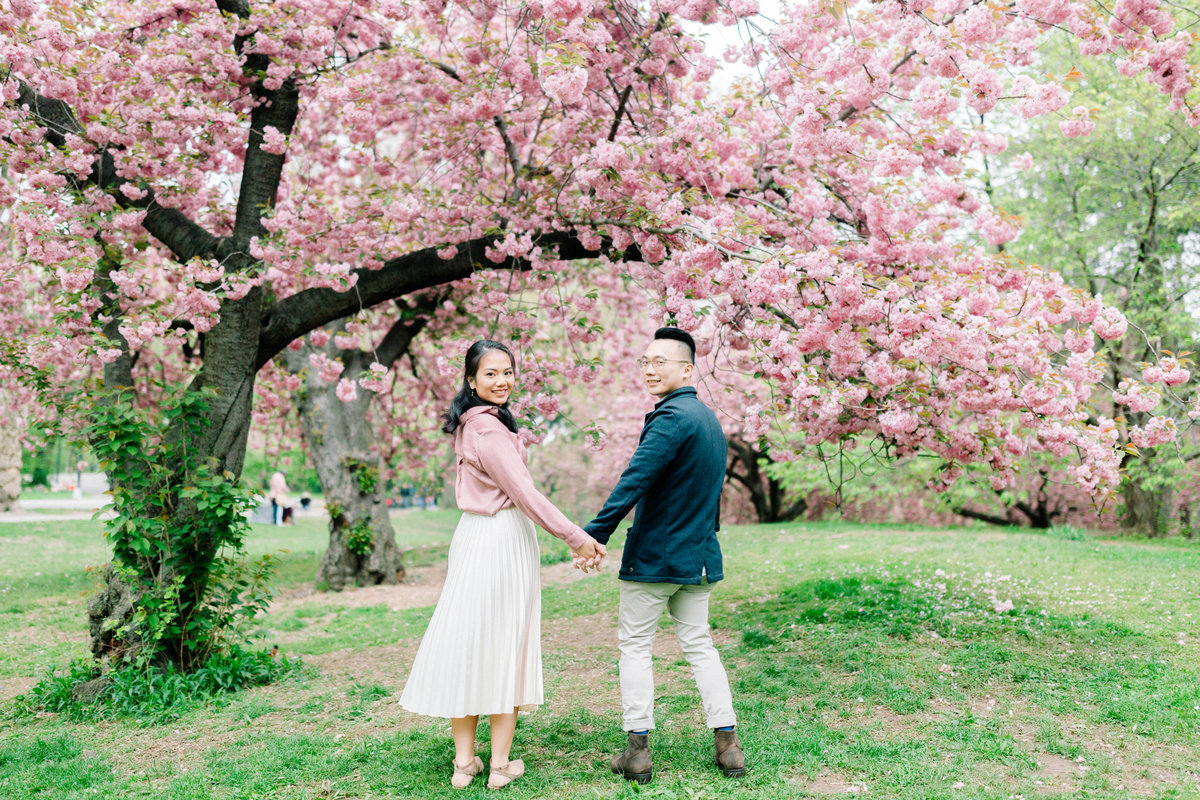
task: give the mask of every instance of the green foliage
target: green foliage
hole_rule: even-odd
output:
[[[370,553],[373,545],[373,531],[370,519],[360,519],[346,529],[346,543],[347,549],[359,556],[365,556]]]
[[[1087,539],[1088,535],[1086,531],[1073,525],[1060,524],[1051,526],[1046,532],[1050,537],[1073,541],[1082,541]]]
[[[1112,365],[1113,385],[1119,376],[1139,375],[1143,366],[1171,354],[1189,368],[1187,353],[1199,330],[1192,309],[1200,270],[1195,232],[1200,205],[1200,132],[1186,121],[1184,112],[1168,110],[1155,86],[1147,82],[1126,80],[1107,59],[1084,57],[1066,36],[1040,49],[1042,73],[1079,75],[1070,104],[1089,108],[1096,125],[1090,136],[1064,138],[1054,114],[1029,122],[1007,151],[1013,158],[1028,151],[1034,163],[1028,170],[1011,170],[1009,180],[998,179],[997,205],[1024,218],[1023,233],[1005,248],[1013,257],[1056,270],[1072,285],[1103,297],[1105,303],[1118,307],[1130,322],[1129,334],[1111,343],[1097,342],[1097,351]],[[1127,484],[1136,487],[1124,497],[1140,501],[1120,508],[1126,525],[1163,536],[1180,527],[1189,535],[1193,511],[1179,507],[1182,492],[1195,490],[1190,462],[1196,454],[1197,438],[1184,432],[1176,450],[1160,447],[1129,454],[1122,466]],[[1145,423],[1149,415],[1114,406],[1110,397],[1096,396],[1097,414],[1111,417],[1126,428]],[[1184,410],[1183,400],[1168,391],[1158,411],[1177,414]]]
[[[102,467],[113,477],[112,502],[113,517],[105,523],[105,535],[112,547],[114,575],[133,589],[136,610],[128,621],[120,621],[111,633],[119,649],[126,644],[141,668],[168,660],[188,670],[205,663],[213,653],[226,651],[243,637],[239,626],[265,609],[270,596],[266,586],[274,560],[268,555],[248,564],[240,558],[249,524],[244,514],[255,505],[254,494],[230,472],[221,472],[215,462],[198,459],[196,442],[204,435],[210,392],[191,392],[166,399],[158,416],[134,405],[130,395],[117,392],[95,402],[91,425],[84,431]]]
[[[210,657],[206,663],[187,672],[178,671],[172,663],[163,668],[144,665],[127,664],[104,674],[102,687],[92,700],[82,701],[75,697],[75,688],[100,677],[99,665],[92,659],[74,659],[61,674],[54,667],[24,696],[17,699],[17,706],[27,711],[48,711],[63,714],[74,720],[94,720],[113,717],[133,717],[142,722],[153,724],[170,722],[220,696],[248,687],[271,683],[299,668],[301,660],[278,655],[275,651],[249,651],[234,647]]]
[[[377,466],[348,456],[344,461],[346,468],[354,480],[360,494],[367,496],[373,495],[378,485],[380,472]]]

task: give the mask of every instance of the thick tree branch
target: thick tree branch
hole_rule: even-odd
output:
[[[126,181],[118,175],[113,154],[107,147],[99,153],[93,162],[91,172],[86,181],[112,196],[122,208],[146,211],[143,226],[147,232],[169,249],[178,261],[185,262],[197,256],[210,256],[215,254],[219,240],[177,209],[164,207],[158,204],[153,191],[148,190],[145,196],[136,200],[126,196],[119,187]],[[86,132],[71,108],[63,101],[43,96],[23,81],[18,80],[18,96],[15,102],[17,106],[27,106],[34,120],[46,129],[45,140],[60,150],[67,150],[67,134],[86,138]]]
[[[261,100],[252,112],[247,151],[243,169],[236,214],[234,239],[239,250],[247,247],[251,238],[266,235],[266,230],[261,221],[264,213],[276,204],[286,154],[266,152],[263,148],[265,127],[271,126],[286,136],[291,134],[299,112],[299,87],[288,79],[278,90],[268,91],[256,86],[254,92]]]
[[[808,501],[806,497],[801,497],[795,500],[787,508],[779,514],[777,521],[790,521],[798,518],[808,510]]]
[[[418,300],[415,308],[402,307],[402,317],[395,322],[374,351],[374,355],[382,365],[389,367],[408,352],[412,340],[425,328],[436,309],[448,296],[447,292],[426,293]]]
[[[951,509],[954,513],[967,518],[981,521],[998,526],[1013,526],[1014,524],[1012,520],[977,511],[963,507],[958,507]]]
[[[493,269],[526,270],[530,264],[523,259],[509,258],[497,264],[486,259],[485,250],[499,240],[500,236],[488,236],[457,245],[455,257],[443,259],[438,255],[439,247],[430,247],[388,260],[380,270],[359,269],[353,273],[358,283],[346,293],[324,288],[306,290],[277,302],[264,313],[256,366],[261,367],[295,339],[324,324],[380,303],[415,292],[466,278],[482,266]],[[603,237],[600,251],[588,250],[572,232],[553,232],[533,237],[535,246],[545,249],[557,248],[556,259],[565,261],[594,258],[612,250],[611,240]],[[625,249],[625,259],[634,261],[642,257],[635,247]]]
[[[631,83],[622,90],[619,96],[619,101],[609,133],[607,137],[608,142],[614,141],[620,125],[622,117],[625,116],[627,103],[633,87]]]
[[[248,18],[250,14],[250,9],[249,0],[216,0],[216,4],[219,10],[243,19]]]

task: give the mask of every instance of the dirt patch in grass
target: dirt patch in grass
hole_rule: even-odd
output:
[[[272,601],[268,611],[273,614],[286,613],[315,600],[325,605],[347,608],[385,606],[394,611],[435,605],[440,595],[446,576],[446,564],[408,569],[405,579],[398,584],[351,588],[340,592],[318,592],[313,582],[303,583],[279,593]],[[541,568],[542,587],[571,583],[588,577],[568,561]]]
[[[27,693],[34,685],[38,679],[33,677],[23,676],[10,676],[0,683],[0,705],[6,705],[15,698],[20,695]]]
[[[109,737],[97,730],[102,741],[106,739],[107,748],[116,772],[124,777],[145,776],[148,781],[155,783],[154,776],[159,775],[164,782],[175,775],[205,770],[205,755],[211,750],[228,747],[248,732],[248,728],[213,725],[206,719],[197,721],[184,727],[108,730]]]
[[[89,641],[90,637],[85,628],[78,630],[66,631],[47,626],[31,625],[25,627],[17,628],[7,631],[4,635],[4,639],[0,639],[0,647],[5,644],[5,639],[16,641],[33,642],[44,644],[54,644]]]
[[[90,639],[86,629],[66,631],[47,625],[32,625],[5,632],[0,638],[0,649],[9,654],[14,650],[24,653],[35,653],[68,644],[86,644]],[[46,667],[51,661],[47,656],[25,662],[26,668],[32,669],[35,664],[38,669],[38,674],[9,676],[0,680],[0,704],[5,704],[19,695],[24,694],[44,676]]]
[[[824,772],[813,778],[802,776],[792,782],[798,789],[801,796],[816,796],[858,794],[863,792],[867,789],[864,783],[854,781],[844,776]]]
[[[1060,793],[1073,793],[1079,790],[1088,767],[1082,763],[1053,754],[1045,753],[1034,753],[1033,756],[1037,763],[1037,767],[1030,777],[1041,791]]]

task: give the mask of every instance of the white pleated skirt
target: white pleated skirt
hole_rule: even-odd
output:
[[[417,653],[399,704],[414,713],[445,718],[508,713],[515,709],[530,710],[544,702],[540,640],[540,555],[532,522],[517,508],[508,508],[491,517],[463,512],[449,548],[447,576],[434,612]]]

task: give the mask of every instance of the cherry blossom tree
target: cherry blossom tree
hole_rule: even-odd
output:
[[[1050,28],[1070,31],[1090,53],[1115,55],[1124,74],[1144,76],[1194,123],[1191,37],[1156,0],[1022,0],[1010,6],[951,0],[918,7],[897,0],[836,6],[798,1],[765,20],[753,0],[530,0],[448,4],[442,0],[342,1],[181,0],[148,8],[122,0],[80,4],[4,0],[0,154],[14,182],[0,185],[17,248],[44,288],[45,329],[27,332],[6,359],[27,375],[55,361],[93,369],[109,387],[144,393],[149,380],[213,391],[198,452],[232,475],[240,473],[254,403],[256,375],[305,334],[396,297],[467,280],[481,312],[504,306],[512,295],[548,295],[543,317],[583,344],[601,337],[581,297],[554,296],[555,279],[585,258],[660,293],[664,315],[691,329],[707,318],[753,359],[771,400],[744,415],[747,436],[782,430],[771,457],[795,458],[809,445],[876,436],[890,456],[930,451],[946,461],[938,480],[952,482],[963,463],[987,463],[1003,484],[1019,458],[1039,451],[1074,460],[1077,481],[1094,492],[1117,485],[1122,441],[1118,426],[1085,410],[1102,373],[1092,342],[1125,333],[1121,312],[1042,268],[1018,263],[995,249],[1019,229],[970,183],[977,158],[1005,150],[1006,140],[977,122],[1006,97],[1026,117],[1057,113],[1083,127],[1063,84],[1031,70],[1037,40]],[[728,55],[756,72],[718,97],[709,85],[716,67],[690,30],[739,25],[749,42]],[[603,369],[593,359],[558,365],[568,382],[587,382]],[[1140,426],[1148,440],[1162,441],[1166,424]],[[199,546],[195,561],[212,560],[211,547]]]

